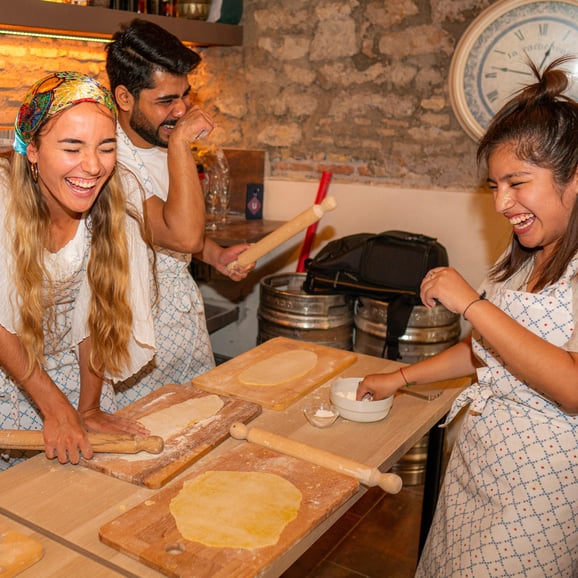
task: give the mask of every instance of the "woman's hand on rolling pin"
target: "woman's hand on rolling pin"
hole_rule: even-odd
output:
[[[88,459],[92,458],[93,453],[80,417],[77,411],[70,405],[70,409],[66,408],[62,408],[57,417],[44,416],[44,423],[43,432],[45,444],[45,452],[48,459],[52,459],[57,458],[59,462],[63,464],[69,461],[73,464],[79,464],[81,454]]]
[[[236,261],[239,255],[248,249],[250,245],[245,243],[246,244],[240,244],[225,248],[220,253],[215,266],[218,271],[235,281],[239,281],[245,278],[255,267],[255,262],[249,265],[244,267],[237,264]]]
[[[392,395],[401,387],[405,385],[405,382],[399,371],[390,373],[378,374],[371,374],[366,376],[358,385],[356,396],[356,400],[362,400],[365,395],[369,395],[374,400],[384,399]]]
[[[115,414],[109,414],[104,412],[99,409],[92,409],[82,414],[86,428],[89,432],[98,433],[125,434],[132,435],[143,438],[147,438],[150,434],[149,430],[142,425],[138,421]]]
[[[477,298],[478,294],[456,270],[450,267],[439,267],[430,270],[422,280],[420,294],[421,299],[425,306],[430,308],[440,303],[450,311],[458,314],[462,314],[466,306],[473,300]]]

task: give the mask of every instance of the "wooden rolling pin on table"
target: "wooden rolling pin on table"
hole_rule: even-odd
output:
[[[395,474],[383,473],[376,469],[343,457],[290,439],[255,427],[249,427],[241,423],[233,423],[230,429],[231,436],[236,439],[243,439],[274,450],[355,478],[369,487],[379,486],[385,491],[392,494],[398,494],[402,487],[402,479]]]

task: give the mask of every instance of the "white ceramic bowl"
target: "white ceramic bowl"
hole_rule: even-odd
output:
[[[372,401],[367,400],[361,401],[356,401],[356,392],[358,384],[364,378],[358,377],[340,378],[335,380],[331,385],[330,398],[332,403],[337,409],[342,417],[351,421],[364,422],[371,422],[378,421],[385,418],[389,412],[393,402],[393,395],[382,400]]]

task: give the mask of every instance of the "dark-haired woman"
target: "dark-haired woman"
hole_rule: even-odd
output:
[[[421,299],[429,307],[438,301],[453,312],[461,313],[473,326],[473,336],[439,355],[390,374],[367,376],[360,385],[358,396],[370,391],[379,399],[402,387],[477,373],[477,382],[459,396],[448,418],[450,422],[464,405],[470,407],[450,458],[441,495],[416,575],[421,578],[477,577],[578,577],[578,229],[578,104],[562,95],[569,81],[561,68],[568,61],[560,58],[541,73],[532,67],[538,81],[520,92],[496,115],[478,148],[478,161],[487,164],[489,186],[493,192],[495,207],[513,226],[513,243],[494,267],[478,293],[452,268],[434,269],[422,282]]]

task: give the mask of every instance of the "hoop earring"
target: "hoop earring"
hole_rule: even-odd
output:
[[[32,178],[35,183],[38,182],[38,167],[36,163],[30,163],[30,169]]]

